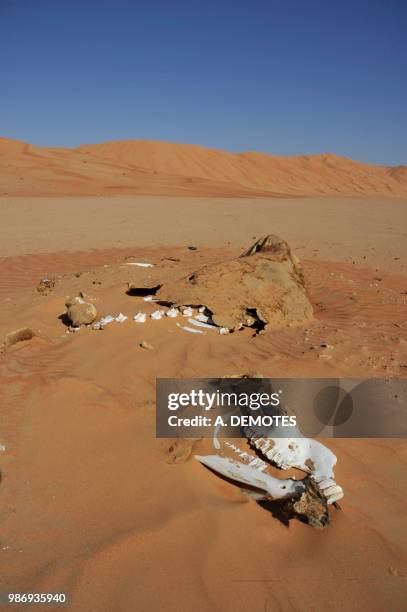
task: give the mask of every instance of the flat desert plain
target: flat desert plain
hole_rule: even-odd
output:
[[[0,199],[0,344],[12,331],[29,327],[34,337],[4,347],[0,357],[1,409],[0,443],[1,495],[0,591],[70,592],[72,609],[85,612],[119,610],[219,611],[232,610],[405,610],[407,591],[407,444],[401,439],[325,440],[338,457],[336,479],[346,491],[339,510],[331,510],[331,523],[322,531],[292,519],[287,526],[231,484],[220,479],[193,459],[193,455],[211,453],[211,440],[171,440],[155,438],[155,377],[215,377],[256,372],[261,376],[322,377],[407,377],[407,303],[407,200],[403,194],[338,194],[276,197],[215,192],[211,194],[104,193],[63,193],[54,175],[55,193],[40,193],[37,167],[31,168],[19,149],[16,160],[3,173],[10,193]],[[300,261],[316,319],[311,323],[255,335],[248,329],[228,335],[187,333],[168,317],[138,325],[132,318],[139,309],[150,313],[154,306],[127,292],[128,282],[146,288],[185,276],[205,265],[235,257],[265,234],[276,234],[287,240]],[[64,321],[65,299],[82,291],[96,305],[98,317],[121,312],[129,318],[98,331],[86,326],[71,334]],[[31,190],[10,192],[18,159]],[[55,280],[53,288],[38,292],[39,281],[46,278]],[[130,262],[149,262],[155,267],[141,269]]]

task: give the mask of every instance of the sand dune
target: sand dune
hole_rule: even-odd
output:
[[[45,148],[3,138],[0,141],[0,195],[107,195],[116,194],[224,196],[316,196],[321,195],[406,197],[407,193],[407,168],[368,165],[331,154],[293,157],[279,157],[253,152],[233,153],[197,146],[154,141],[120,141],[94,145],[85,145],[75,148]]]

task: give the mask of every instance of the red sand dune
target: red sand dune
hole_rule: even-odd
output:
[[[323,195],[407,197],[407,167],[391,167],[368,165],[331,154],[291,157],[279,157],[253,152],[233,153],[197,146],[154,141],[120,141],[94,145],[85,145],[75,148],[50,148],[40,147],[0,137],[0,195],[23,195],[32,196],[59,195],[102,195],[116,194],[224,196],[315,196]]]

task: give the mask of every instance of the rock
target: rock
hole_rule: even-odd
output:
[[[27,341],[32,339],[37,336],[37,333],[29,327],[24,327],[26,328],[21,328],[7,334],[3,343],[0,348],[1,350],[5,350],[10,347],[20,342]]]
[[[139,345],[142,348],[148,350],[154,350],[154,347],[152,345],[147,342],[143,340]]]
[[[44,278],[40,280],[40,281],[36,288],[38,293],[45,294],[53,289],[55,285],[55,279]]]
[[[299,261],[292,253],[290,248],[287,242],[274,234],[271,234],[259,239],[248,248],[240,257],[247,257],[260,252],[263,253],[269,253],[273,255],[275,261],[283,261],[286,259],[290,259],[293,265],[298,265]]]
[[[77,327],[90,324],[96,319],[97,315],[96,307],[92,303],[86,302],[83,298],[83,294],[81,294],[77,297],[73,298],[68,298],[65,305],[66,305],[67,309],[66,315],[73,327]]]
[[[188,276],[177,281],[165,284],[156,292],[156,297],[179,308],[205,306],[211,314],[215,324],[233,331],[245,327],[252,327],[258,331],[266,328],[276,328],[299,324],[312,320],[313,310],[305,287],[303,274],[299,260],[293,255],[288,244],[276,235],[268,235],[258,240],[238,258],[206,266]]]

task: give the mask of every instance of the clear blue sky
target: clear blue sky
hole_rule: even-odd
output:
[[[43,145],[74,145],[120,139],[154,139],[206,145],[234,151],[257,150],[282,155],[330,152],[374,163],[407,164],[407,0],[144,0],[0,0],[0,135]]]

